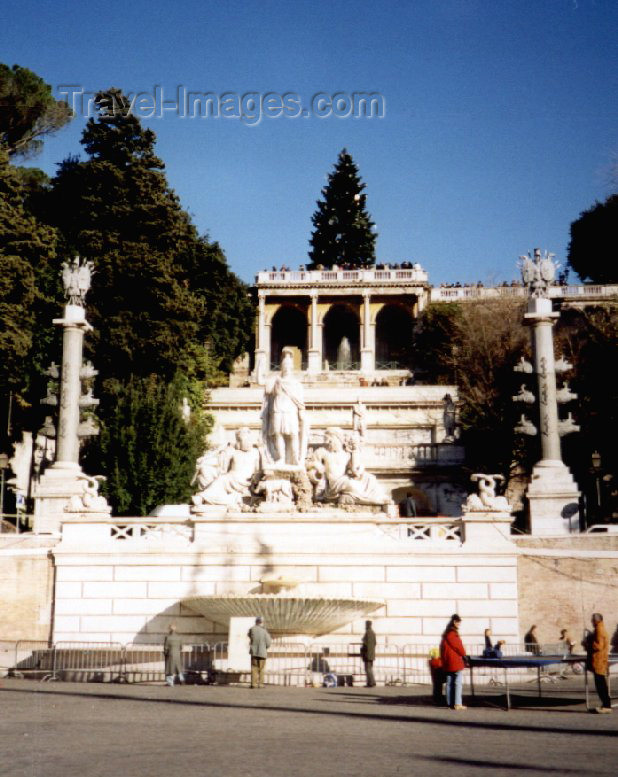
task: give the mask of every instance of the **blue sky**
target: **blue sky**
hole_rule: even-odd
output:
[[[367,187],[367,206],[378,228],[378,262],[420,261],[433,282],[498,282],[516,277],[516,257],[536,246],[556,252],[559,262],[565,259],[571,221],[583,210],[612,192],[610,171],[617,158],[618,3],[613,0],[435,0],[366,2],[362,0],[206,2],[26,0],[2,23],[0,61],[29,67],[54,87],[73,84],[91,92],[114,85],[126,91],[153,94],[159,85],[170,100],[179,85],[192,92],[298,94],[306,107],[315,93],[378,92],[386,101],[384,118],[266,117],[252,126],[236,117],[181,118],[172,111],[143,121],[158,134],[157,152],[166,162],[168,179],[199,228],[221,243],[232,268],[248,282],[263,267],[306,263],[312,213],[326,177],[343,146],[352,153]],[[86,119],[80,117],[45,144],[44,152],[32,162],[52,174],[63,157],[82,152],[78,141]]]

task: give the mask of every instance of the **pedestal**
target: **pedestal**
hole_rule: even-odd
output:
[[[375,370],[375,357],[373,349],[367,349],[363,348],[361,351],[361,372],[365,374],[372,374]]]
[[[34,503],[34,509],[33,530],[35,534],[59,534],[62,521],[66,518],[65,508],[72,496],[81,496],[83,492],[83,481],[76,476],[82,471],[78,464],[72,466],[66,464],[61,467],[51,467],[42,474],[39,481],[33,489]]]
[[[529,502],[529,530],[533,536],[551,536],[568,534],[579,531],[579,502],[580,492],[568,468],[561,461],[543,460],[534,466],[530,484],[526,492]]]
[[[307,372],[310,374],[319,374],[322,370],[322,359],[320,351],[316,349],[311,349],[308,351]]]
[[[464,526],[464,544],[480,548],[487,546],[494,548],[503,545],[512,545],[510,534],[510,527],[514,517],[508,512],[491,511],[472,511],[465,514],[462,519]]]

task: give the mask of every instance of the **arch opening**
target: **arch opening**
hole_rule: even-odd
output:
[[[414,320],[410,312],[400,305],[390,303],[384,306],[379,312],[376,318],[376,368],[381,369],[412,369],[412,344]]]
[[[308,329],[306,312],[301,311],[298,307],[290,305],[284,305],[277,310],[273,317],[271,325],[271,369],[279,369],[281,357],[281,352],[284,347],[291,347],[297,349],[297,356],[295,360],[294,368],[300,370],[305,362],[307,355],[307,343]]]
[[[334,370],[359,369],[360,353],[360,321],[358,316],[347,304],[334,304],[323,319],[323,357],[329,362],[329,368]]]

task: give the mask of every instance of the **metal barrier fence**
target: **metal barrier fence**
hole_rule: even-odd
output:
[[[14,643],[14,647],[13,660],[9,672],[12,676],[23,677],[31,676],[40,679],[44,679],[52,673],[53,669],[53,647],[49,646],[48,641],[38,640],[19,640]]]
[[[162,682],[165,677],[165,660],[162,645],[78,642],[60,642],[50,647],[46,641],[26,640],[18,641],[0,640],[0,667],[10,675],[45,680],[63,680],[101,682]],[[269,649],[265,678],[268,684],[290,686],[322,685],[325,675],[332,675],[339,685],[364,685],[366,680],[363,662],[360,655],[361,642],[331,644],[292,642],[275,639]],[[425,644],[406,644],[402,646],[377,644],[374,674],[378,684],[392,685],[430,684],[429,653],[432,646]],[[221,642],[213,645],[206,643],[184,645],[181,655],[183,671],[189,683],[204,684],[218,682],[247,682],[251,672],[228,666],[228,643]],[[584,674],[583,657],[581,663],[550,665],[541,669],[541,681],[552,682]],[[503,685],[503,678],[499,670],[491,667],[477,667],[474,674],[475,684]],[[507,644],[502,646],[503,657],[534,655],[527,644]],[[537,669],[510,670],[514,682],[531,682],[537,680]],[[563,655],[564,645],[540,645],[541,655]],[[481,656],[485,645],[465,645],[469,656]],[[467,671],[463,680],[468,683]]]
[[[304,643],[285,642],[280,640],[274,640],[268,652],[268,658],[265,668],[265,682],[269,684],[288,686],[296,686],[305,687],[309,681],[309,663],[307,647]]]
[[[59,642],[54,645],[53,654],[53,665],[52,676],[48,679],[71,681],[114,682],[123,681],[125,674],[125,647],[120,643],[87,643]]]

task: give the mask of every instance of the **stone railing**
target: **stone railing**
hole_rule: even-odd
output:
[[[420,517],[401,520],[396,522],[392,521],[379,524],[381,530],[395,539],[415,544],[440,543],[449,543],[455,545],[461,545],[464,540],[463,520],[459,518],[447,517]]]
[[[486,299],[521,298],[527,298],[527,291],[523,286],[487,287],[440,287],[432,288],[430,292],[430,298],[432,302],[475,301]],[[582,300],[593,300],[618,297],[618,285],[556,285],[549,288],[549,297],[553,299]]]
[[[464,449],[459,445],[435,443],[411,444],[407,443],[390,443],[370,442],[365,444],[366,454],[370,467],[373,462],[376,466],[391,465],[417,466],[440,465],[445,466],[461,464],[464,458]]]
[[[322,283],[379,283],[389,282],[410,283],[428,283],[428,273],[422,269],[394,269],[390,269],[319,270],[275,271],[264,271],[256,274],[256,285],[282,285],[300,283],[314,285],[318,285]]]

